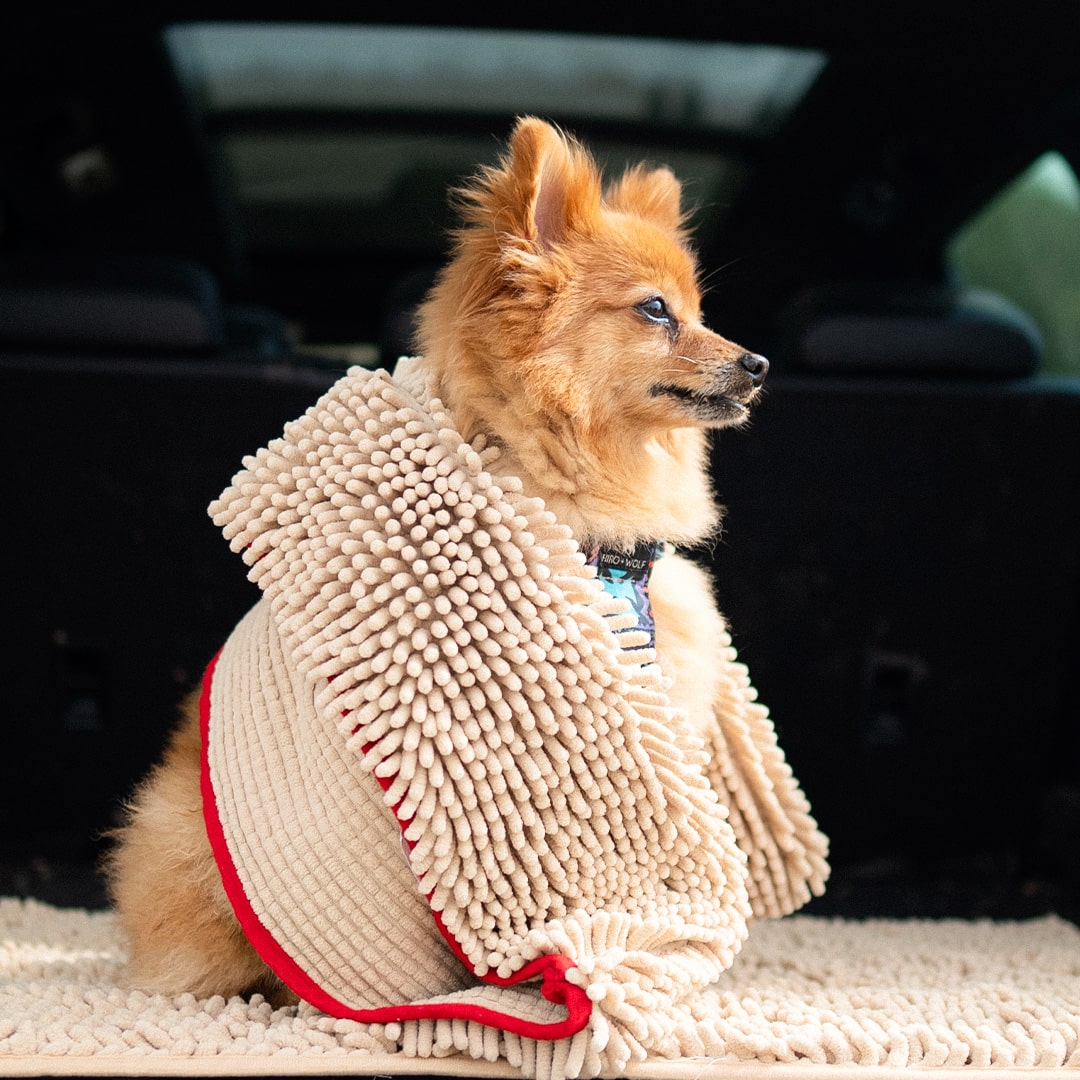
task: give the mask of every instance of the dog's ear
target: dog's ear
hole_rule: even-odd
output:
[[[576,230],[584,227],[598,213],[601,197],[600,172],[589,154],[576,142],[546,122],[532,117],[525,117],[518,121],[510,139],[510,152],[504,164],[504,177],[509,181],[510,197],[493,208],[499,216],[507,218],[508,231],[513,235],[529,241],[542,251],[555,246]]]
[[[671,170],[665,167],[651,169],[640,165],[628,170],[619,181],[610,187],[605,196],[607,205],[615,211],[637,215],[651,221],[668,232],[681,233],[686,220],[681,204],[681,185]]]

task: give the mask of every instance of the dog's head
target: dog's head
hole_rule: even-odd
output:
[[[679,182],[668,169],[637,166],[605,190],[597,164],[580,145],[539,119],[525,118],[516,123],[506,157],[461,192],[466,226],[456,234],[455,254],[421,313],[421,344],[426,355],[439,353],[449,362],[473,409],[542,417],[552,429],[570,423],[578,439],[642,438],[679,428],[721,427],[743,422],[765,376],[769,364],[703,325],[696,264],[689,245]],[[498,417],[485,416],[498,429]]]

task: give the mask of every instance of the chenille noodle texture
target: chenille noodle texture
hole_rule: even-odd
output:
[[[687,1052],[671,1060],[654,1053],[621,1071],[634,1080],[1004,1080],[1080,1068],[1080,929],[1056,917],[1019,922],[828,919],[799,915],[756,923],[735,963],[692,1002],[692,1015],[680,1031]],[[124,985],[125,938],[112,913],[64,909],[5,897],[0,900],[0,1076],[455,1076],[501,1080],[522,1075],[554,1080],[583,1073],[582,1034],[555,1042],[526,1039],[493,1027],[446,1019],[400,1024],[370,1024],[331,1016],[307,1003],[274,1009],[263,999],[149,995]]]
[[[604,593],[567,528],[498,469],[498,449],[464,442],[438,400],[427,394],[422,361],[404,361],[396,378],[355,368],[267,448],[251,457],[210,512],[264,594],[218,655],[204,694],[206,789],[211,837],[241,924],[265,960],[300,996],[341,1017],[410,1023],[451,1017],[545,1040],[576,1039],[576,1069],[593,1073],[653,1054],[680,1054],[692,998],[731,966],[748,932],[755,897],[765,914],[792,910],[825,873],[823,845],[742,668],[725,642],[727,731],[718,726],[708,747],[668,702],[662,673],[644,633],[635,638],[633,613]]]

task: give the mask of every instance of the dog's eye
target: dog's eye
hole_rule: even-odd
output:
[[[636,305],[636,309],[650,321],[670,325],[674,320],[663,298],[659,296],[653,296]]]

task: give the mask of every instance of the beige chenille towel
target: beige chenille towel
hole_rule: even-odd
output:
[[[464,443],[441,404],[428,393],[422,361],[405,361],[396,378],[356,368],[264,450],[251,457],[210,511],[264,595],[232,634],[204,685],[205,797],[210,835],[234,909],[258,952],[301,997],[335,1016],[401,1026],[404,1041],[434,1037],[433,1052],[450,1051],[462,1037],[552,1043],[566,1073],[598,1075],[652,1055],[674,1058],[702,1049],[696,1026],[705,991],[735,960],[754,914],[784,914],[823,886],[825,846],[729,640],[716,643],[724,677],[717,724],[704,743],[669,703],[655,655],[619,602],[604,594],[567,528],[500,469],[497,448]]]

